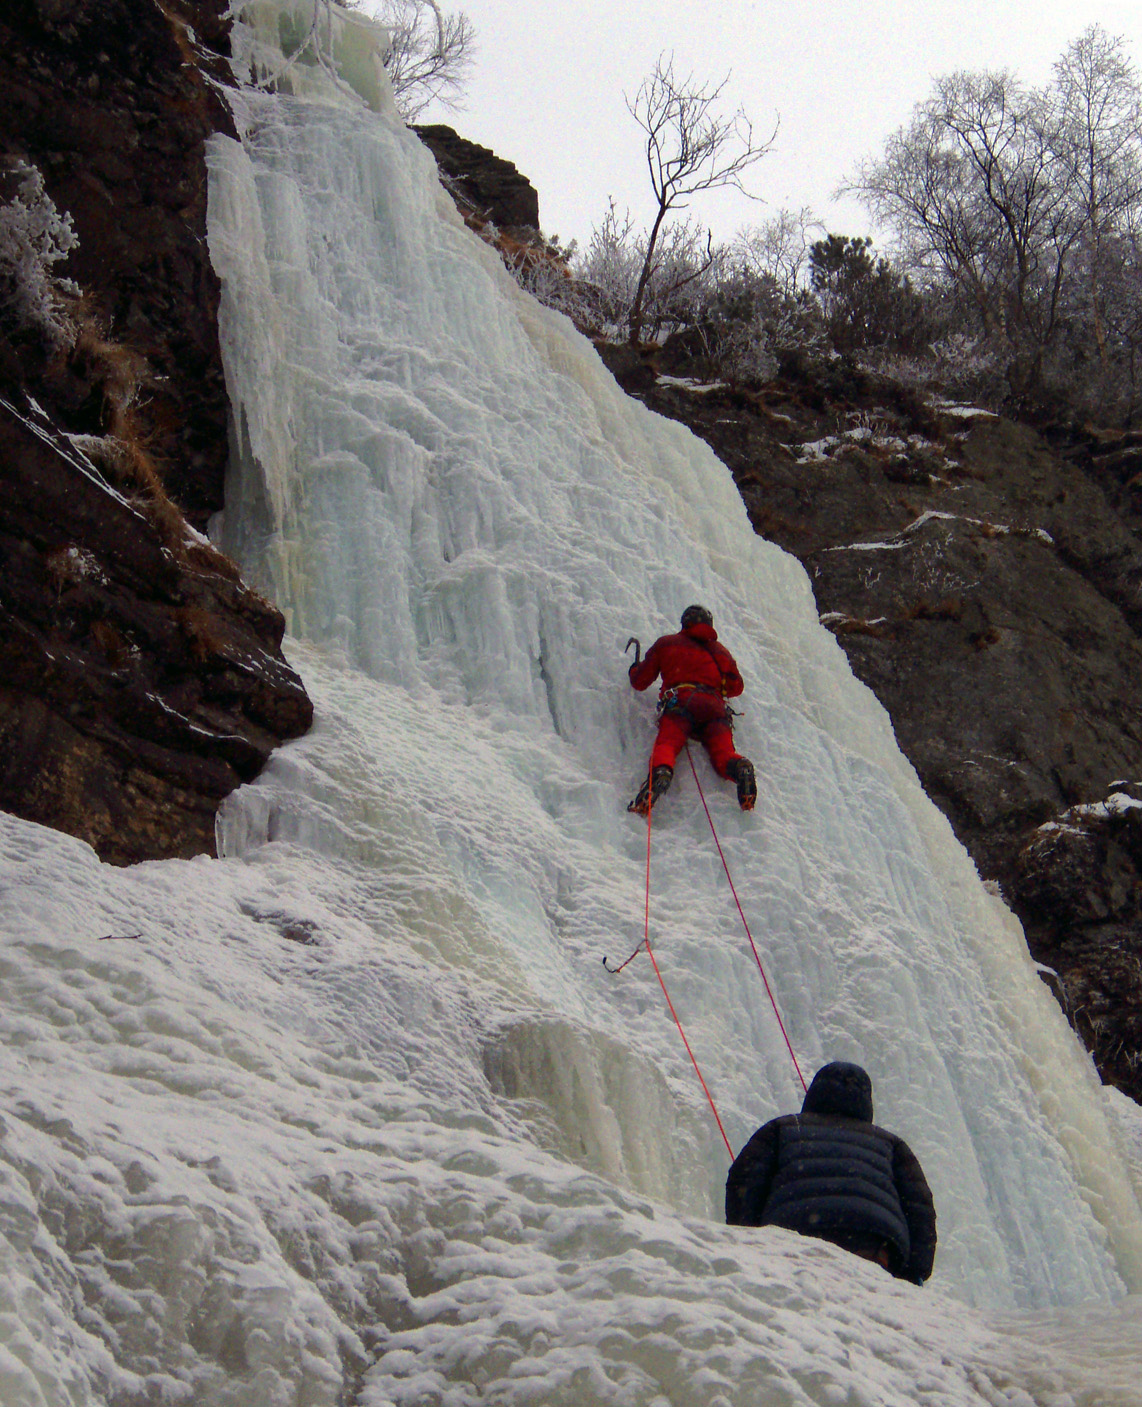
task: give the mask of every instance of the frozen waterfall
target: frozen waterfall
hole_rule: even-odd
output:
[[[299,60],[274,94],[246,89],[235,100],[241,140],[213,139],[210,246],[224,289],[222,338],[236,426],[221,543],[288,616],[291,654],[316,702],[316,726],[224,807],[218,859],[111,870],[79,842],[3,817],[4,1093],[0,1170],[0,1400],[6,1403],[384,1404],[767,1407],[774,1405],[1130,1401],[1142,1266],[1142,1212],[1108,1099],[1028,957],[1017,924],[980,879],[896,747],[887,717],[817,620],[810,586],[796,561],[754,535],[728,472],[696,438],[625,397],[569,323],[528,299],[456,215],[429,154],[398,119],[376,73],[376,31],[341,18],[338,80]],[[653,703],[626,687],[624,642],[670,630],[691,599],[708,604],[747,681],[738,744],[758,765],[759,804],[747,817],[697,756],[720,836],[802,1068],[854,1058],[873,1074],[879,1120],[909,1140],[934,1186],[941,1236],[933,1282],[920,1291],[819,1241],[720,1224],[727,1154],[645,956],[611,977],[600,959],[627,956],[641,937],[646,828],[624,811],[653,739]],[[687,765],[654,816],[651,933],[664,974],[735,1150],[764,1119],[800,1106],[801,1089],[749,950]],[[239,54],[281,72],[277,40],[309,5],[256,0]],[[1081,1365],[1074,1345],[1098,1323],[1103,1351]]]

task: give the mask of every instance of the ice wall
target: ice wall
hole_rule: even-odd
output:
[[[1139,1209],[1091,1070],[1035,975],[1006,912],[984,889],[897,751],[885,719],[818,622],[797,564],[752,535],[727,474],[697,441],[621,396],[581,338],[522,295],[456,218],[425,153],[379,96],[367,110],[314,62],[290,95],[247,93],[237,104],[242,141],[213,144],[210,240],[224,286],[223,342],[236,412],[234,472],[220,534],[289,614],[292,652],[318,708],[312,735],[282,750],[221,816],[222,858],[110,868],[74,839],[0,815],[0,1403],[12,1407],[193,1403],[195,1407],[698,1407],[993,1407],[998,1402],[1124,1407],[1135,1401],[1142,1328],[1136,1285]],[[698,759],[719,831],[803,1066],[856,1057],[874,1074],[880,1118],[917,1148],[937,1193],[941,1241],[933,1284],[916,1290],[820,1241],[720,1224],[726,1154],[644,957],[611,978],[599,959],[626,955],[640,938],[646,831],[623,808],[646,763],[652,706],[626,689],[622,647],[632,630],[649,639],[695,597],[710,604],[749,681],[739,740],[759,764],[760,806],[747,818]],[[800,1089],[739,926],[686,764],[655,819],[652,928],[658,959],[736,1148],[762,1119],[799,1103]],[[263,28],[238,39],[272,65],[275,5],[259,0]],[[353,54],[377,52],[368,32],[352,31]]]
[[[218,138],[211,154],[211,249],[224,284],[223,341],[240,430],[222,538],[340,678],[330,689],[370,698],[363,754],[334,810],[397,796],[442,862],[437,897],[457,919],[422,951],[505,981],[529,1007],[490,1043],[489,1069],[509,1093],[544,1105],[557,1144],[641,1191],[716,1215],[725,1156],[646,965],[611,980],[598,961],[637,943],[644,832],[622,807],[645,762],[651,712],[625,688],[623,642],[669,629],[691,598],[709,604],[749,683],[739,740],[763,779],[758,811],[744,819],[712,783],[729,861],[758,926],[796,1049],[809,1072],[826,1058],[853,1057],[871,1068],[883,1119],[910,1139],[932,1176],[941,1215],[940,1279],[971,1299],[1035,1302],[1110,1293],[1139,1275],[1139,1212],[1089,1068],[1031,967],[1014,922],[986,890],[896,748],[887,719],[818,622],[800,565],[753,534],[728,473],[694,437],[625,398],[568,323],[527,299],[455,215],[428,154],[391,114],[367,115],[334,94],[318,102],[246,97],[243,144]],[[796,1105],[800,1090],[742,937],[686,768],[658,817],[653,877],[654,929],[673,988],[736,1148],[762,1118]],[[303,799],[267,780],[230,806],[223,829],[227,854],[248,854],[270,834],[342,854],[343,839],[316,833]],[[649,1103],[616,1076],[627,1062],[649,1063],[670,1090]],[[363,820],[351,843],[368,851],[367,883],[385,887],[383,842],[370,848]],[[687,1175],[677,1184],[636,1170],[669,1166],[681,1141]],[[560,1076],[580,1061],[596,1099],[577,1098]]]

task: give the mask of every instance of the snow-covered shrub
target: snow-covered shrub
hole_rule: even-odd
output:
[[[804,291],[791,295],[784,291],[772,276],[741,267],[730,269],[720,264],[716,281],[704,301],[696,328],[701,334],[710,374],[738,385],[757,385],[773,379],[784,366],[830,359],[833,354],[816,301]]]
[[[61,214],[46,192],[41,172],[33,165],[17,158],[0,171],[0,193],[8,197],[0,202],[0,310],[14,320],[18,328],[37,330],[56,346],[66,341],[71,330],[70,320],[59,304],[59,291],[78,293],[74,284],[56,278],[52,268],[78,244],[69,213]]]
[[[777,372],[778,364],[771,342],[771,316],[782,300],[772,278],[727,269],[721,262],[714,280],[702,301],[700,315],[686,334],[686,344],[701,355],[708,375],[731,382],[748,384],[769,381]]]
[[[857,362],[863,369],[927,396],[939,396],[996,409],[1004,403],[1010,391],[1005,371],[1008,358],[1004,356],[1004,348],[983,337],[956,331],[933,342],[925,355],[904,356],[881,349],[868,349],[858,355]]]
[[[643,256],[637,242],[633,217],[628,212],[620,218],[613,199],[600,225],[593,229],[586,249],[574,263],[574,277],[588,290],[596,321],[600,331],[617,338],[625,335],[627,317],[634,298]]]
[[[671,225],[658,239],[647,286],[643,295],[641,320],[644,340],[661,342],[666,336],[696,323],[716,284],[725,259],[724,251],[713,247],[706,229],[689,220]],[[601,224],[594,229],[585,251],[573,264],[574,277],[591,289],[600,329],[615,338],[625,337],[645,260],[648,234],[638,230],[630,213],[620,216],[612,200]]]
[[[737,384],[759,384],[772,380],[778,373],[779,363],[763,320],[756,319],[736,329],[725,345],[721,372],[722,378]]]
[[[589,333],[595,330],[597,315],[591,290],[572,276],[565,261],[558,257],[525,249],[513,255],[501,250],[506,265],[518,283],[541,303],[564,314],[582,331]]]

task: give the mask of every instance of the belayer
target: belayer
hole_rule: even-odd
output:
[[[735,751],[732,726],[732,713],[725,700],[742,694],[744,685],[733,656],[718,640],[710,611],[699,605],[689,605],[681,615],[681,632],[659,638],[640,661],[637,656],[628,673],[633,688],[643,692],[661,675],[658,731],[645,781],[627,810],[644,816],[670,786],[677,755],[690,736],[702,742],[718,775],[736,782],[738,803],[744,812],[754,808],[757,790],[753,764]]]
[[[936,1217],[931,1192],[919,1162],[903,1140],[873,1123],[872,1082],[862,1066],[834,1061],[817,1071],[806,1093],[801,1114],[787,1115],[769,1121],[752,1136],[732,1165],[726,1183],[725,1207],[727,1224],[755,1227],[774,1225],[831,1242],[888,1270],[893,1276],[921,1284],[931,1275],[936,1245]]]

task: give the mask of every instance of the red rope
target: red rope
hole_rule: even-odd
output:
[[[734,884],[695,766],[691,752],[687,743],[686,753],[723,867],[751,948],[779,1027],[798,1077],[805,1092],[808,1087],[799,1065],[779,1010]]]
[[[732,1162],[736,1157],[730,1144],[712,1096],[699,1067],[667,989],[648,939],[645,943],[646,949],[670,1011],[710,1107]]]
[[[608,970],[617,973],[630,963],[643,947],[647,952],[671,1014],[709,1105],[732,1162],[735,1157],[709,1088],[704,1078],[668,991],[652,949],[649,936],[650,873],[653,802],[653,765],[649,774],[649,786],[647,818],[647,852],[644,915],[644,938],[627,960],[617,968]]]
[[[650,876],[651,872],[651,838],[653,807],[654,800],[653,777],[654,766],[653,753],[648,768],[646,868],[645,879],[644,925],[644,935],[643,944],[650,952],[649,935]]]

